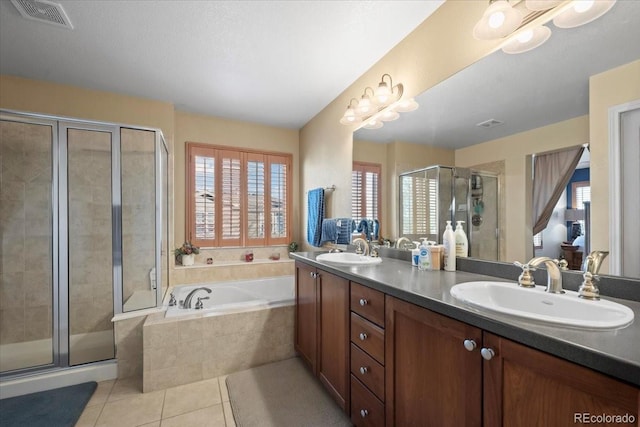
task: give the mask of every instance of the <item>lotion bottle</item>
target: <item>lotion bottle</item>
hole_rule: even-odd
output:
[[[455,234],[453,229],[451,225],[451,221],[446,221],[447,224],[443,235],[444,255],[444,271],[456,271],[456,253]]]
[[[413,243],[415,247],[413,248],[411,252],[411,256],[412,266],[417,267],[418,265],[420,250],[420,243],[415,241]]]
[[[429,249],[427,238],[423,238],[423,242],[420,246],[419,250],[418,269],[423,271],[426,270],[431,270],[431,255]]]
[[[466,234],[462,225],[465,221],[457,221],[457,225],[455,231],[455,241],[456,253],[455,251],[457,257],[468,257],[468,239]]]

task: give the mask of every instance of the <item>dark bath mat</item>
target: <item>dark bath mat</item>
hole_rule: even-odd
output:
[[[80,384],[19,396],[0,400],[0,424],[4,427],[67,427],[74,427],[97,386],[97,382],[88,382]]]

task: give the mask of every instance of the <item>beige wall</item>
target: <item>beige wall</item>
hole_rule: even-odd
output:
[[[328,199],[327,216],[350,216],[351,175],[350,171],[353,155],[353,137],[351,128],[340,124],[339,120],[351,98],[360,96],[366,86],[375,86],[384,72],[391,74],[395,82],[403,82],[406,97],[412,97],[431,87],[498,48],[499,41],[477,41],[472,36],[473,26],[486,7],[486,3],[482,1],[447,1],[433,14],[303,127],[300,136],[301,186],[300,190],[301,208],[300,236],[305,236],[307,216],[306,191],[313,188],[334,184],[338,187]],[[310,248],[305,240],[303,248]]]
[[[593,230],[590,248],[598,250],[609,250],[609,213],[608,209],[609,197],[609,122],[608,111],[610,107],[626,103],[635,100],[640,100],[640,59],[623,66],[590,77],[589,132],[591,147],[591,179],[592,215],[591,224]],[[605,260],[601,269],[602,274],[608,272],[608,259]]]
[[[505,261],[526,261],[533,255],[532,244],[531,204],[530,181],[530,155],[579,145],[589,142],[589,116],[583,116],[576,118],[465,148],[455,151],[455,166],[471,167],[496,161],[504,161],[505,167],[503,198],[505,202],[504,231],[503,241],[506,247]]]
[[[245,122],[231,120],[177,111],[175,115],[175,172],[174,176],[175,200],[175,240],[178,244],[185,240],[185,142],[195,142],[272,151],[293,154],[293,216],[292,220],[293,240],[297,240],[299,217],[298,213],[300,208],[298,195],[299,190],[298,179],[300,167],[298,144],[298,131]]]

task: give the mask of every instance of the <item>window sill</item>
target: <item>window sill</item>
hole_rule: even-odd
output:
[[[270,264],[287,263],[291,263],[295,261],[292,259],[284,259],[282,258],[278,260],[264,259],[255,259],[251,262],[239,261],[223,261],[215,262],[212,264],[196,264],[188,266],[176,265],[173,267],[177,270],[182,270],[204,268],[211,268],[229,266],[249,265],[254,264]]]

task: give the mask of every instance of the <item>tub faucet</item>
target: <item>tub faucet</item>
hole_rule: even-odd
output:
[[[536,267],[543,263],[544,263],[547,269],[547,286],[545,292],[560,294],[564,293],[562,286],[562,277],[561,272],[557,264],[557,261],[547,257],[535,257],[526,264],[531,267]]]
[[[190,309],[191,307],[191,302],[195,293],[200,290],[203,290],[207,292],[207,293],[211,293],[212,292],[210,288],[204,287],[199,287],[189,292],[183,303],[183,304],[182,308],[186,309]]]
[[[369,254],[369,245],[367,241],[365,239],[361,238],[355,238],[357,239],[353,239],[352,244],[357,246],[356,247],[356,253],[358,254],[362,254],[366,256]],[[364,247],[364,249],[361,248]]]

